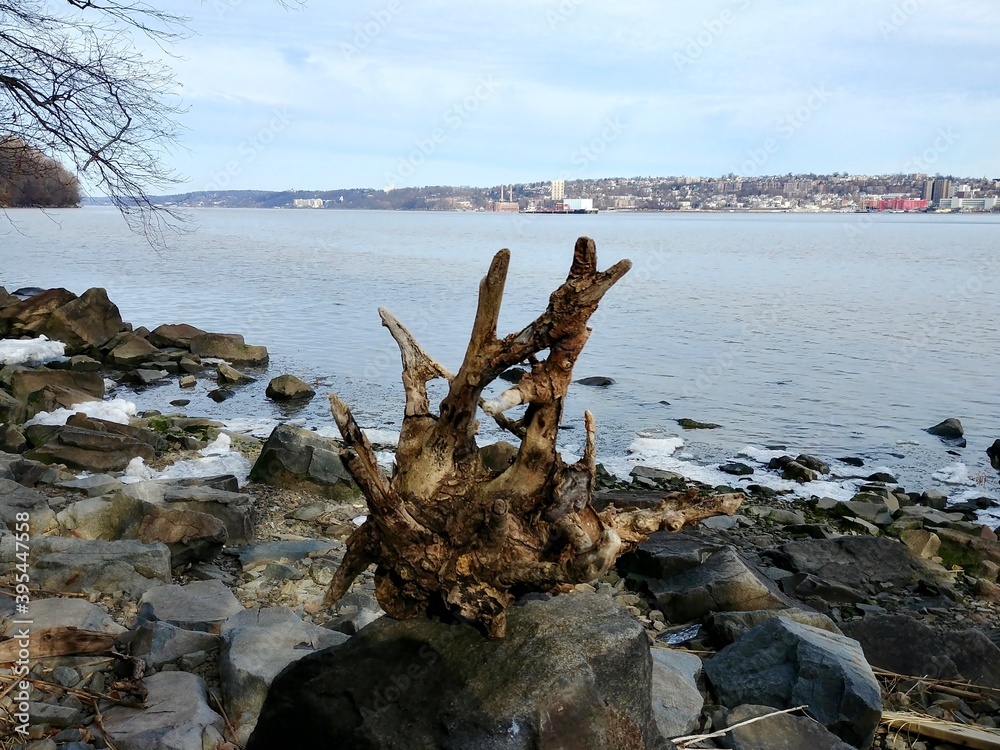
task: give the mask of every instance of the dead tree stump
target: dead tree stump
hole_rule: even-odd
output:
[[[595,474],[595,419],[586,411],[586,448],[581,461],[566,465],[556,448],[557,434],[573,368],[589,336],[588,321],[605,293],[632,267],[627,259],[599,272],[593,239],[579,238],[567,280],[550,295],[547,310],[523,330],[498,339],[497,324],[510,258],[508,249],[498,252],[480,286],[478,307],[464,360],[456,376],[429,356],[386,308],[378,312],[401,350],[406,405],[392,476],[379,467],[369,441],[344,402],[331,394],[331,410],[345,442],[343,460],[367,499],[371,515],[347,540],[347,550],[325,599],[329,606],[340,599],[360,572],[375,563],[376,596],[386,613],[398,619],[433,616],[473,623],[491,638],[504,636],[506,609],[518,595],[530,590],[551,591],[594,580],[609,571],[617,558],[659,529],[674,531],[715,514],[732,514],[742,501],[741,493],[699,498],[697,491],[667,495],[656,509],[619,512],[612,506],[599,514],[591,505]],[[482,462],[476,439],[479,408],[520,439],[518,454],[509,467],[491,470]],[[531,364],[517,385],[488,402],[482,398],[483,389],[513,365]],[[451,385],[436,415],[430,410],[426,383],[444,377]],[[505,411],[526,404],[522,418],[513,421]]]

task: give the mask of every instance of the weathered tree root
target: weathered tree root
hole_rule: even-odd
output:
[[[589,336],[587,323],[604,294],[632,267],[625,259],[603,272],[598,271],[594,240],[579,238],[568,278],[551,296],[546,311],[522,331],[497,339],[497,324],[509,263],[509,250],[498,252],[480,286],[478,308],[464,361],[455,376],[430,357],[387,309],[378,310],[401,352],[406,406],[392,477],[379,467],[370,444],[346,405],[335,395],[330,396],[332,412],[345,442],[344,462],[369,502],[370,516],[347,540],[347,552],[324,600],[329,606],[341,598],[359,573],[376,563],[376,597],[387,613],[398,619],[435,615],[473,623],[492,638],[504,636],[506,608],[525,590],[550,590],[594,580],[609,571],[617,558],[660,529],[671,531],[714,515],[734,513],[743,498],[739,493],[698,499],[697,491],[671,494],[655,509],[620,512],[612,507],[599,514],[591,504],[596,468],[596,427],[593,415],[586,411],[586,447],[581,461],[566,465],[556,449],[558,427],[573,368]],[[514,463],[501,471],[492,471],[483,464],[476,441],[478,407],[521,440]],[[482,390],[510,367],[527,362],[532,366],[516,386],[485,402]],[[426,385],[433,378],[445,378],[451,385],[437,416],[431,412]],[[515,422],[503,413],[519,405],[527,405],[523,417]],[[549,355],[540,361],[535,356],[546,349]]]

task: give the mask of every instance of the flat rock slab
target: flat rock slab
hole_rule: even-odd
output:
[[[662,746],[652,715],[650,696],[651,659],[648,639],[639,623],[605,596],[575,594],[529,599],[509,609],[507,633],[503,640],[487,640],[471,627],[445,624],[424,619],[399,621],[381,618],[342,645],[302,658],[285,669],[274,681],[247,750],[271,750],[277,747],[350,748],[354,750],[379,750],[383,748],[475,748],[485,750],[525,750],[546,747],[579,750],[641,750]]]
[[[27,617],[32,623],[32,630],[37,631],[60,627],[75,627],[79,629],[116,635],[125,632],[126,628],[118,624],[104,608],[81,599],[65,598],[52,598],[44,599],[32,598]],[[4,633],[9,636],[16,630],[16,626],[8,624]]]
[[[243,610],[228,619],[221,630],[224,643],[220,663],[222,688],[229,717],[236,727],[238,740],[244,745],[255,726],[269,688],[275,677],[289,664],[309,654],[347,641],[349,636],[304,622],[287,607],[272,608]]]
[[[302,540],[300,541],[278,541],[254,543],[235,550],[238,554],[241,566],[245,570],[252,570],[265,567],[268,563],[289,563],[301,560],[316,552],[323,552],[338,548],[341,544],[328,540]]]
[[[103,715],[103,723],[118,750],[148,750],[155,748],[166,750],[202,750],[216,747],[225,727],[224,719],[209,707],[207,696],[207,688],[203,679],[195,675],[178,671],[165,671],[144,679],[148,694],[145,710],[116,706],[106,710]]]
[[[702,661],[697,655],[655,647],[651,651],[652,659],[652,710],[657,727],[663,737],[667,739],[690,734],[695,730],[705,701],[696,683],[702,672]]]
[[[138,615],[139,619],[151,622],[164,622],[184,629],[219,634],[223,623],[231,616],[244,609],[229,589],[220,580],[194,581],[186,585],[169,585],[150,590],[140,600]]]
[[[929,581],[934,578],[929,569],[910,553],[909,549],[899,541],[883,537],[875,538],[846,536],[833,539],[815,539],[789,542],[765,553],[778,567],[797,573],[811,574],[848,587],[858,588],[864,585],[886,583],[899,588],[922,580]]]
[[[138,627],[132,643],[132,655],[143,658],[149,666],[159,670],[163,665],[173,663],[186,656],[199,652],[218,650],[221,644],[221,638],[215,634],[187,630],[161,622],[144,622]]]
[[[122,483],[115,477],[105,474],[93,474],[85,477],[58,483],[59,488],[74,490],[84,493],[89,497],[97,497],[108,493],[122,487]]]
[[[92,591],[107,592],[122,591],[133,596],[139,596],[153,588],[161,586],[170,580],[170,552],[164,544],[146,544],[136,541],[105,541],[85,540],[63,537],[34,537],[32,541],[32,584],[44,589],[74,593]]]
[[[925,676],[938,679],[964,679],[990,687],[1000,688],[1000,649],[981,631],[972,629],[957,631],[953,629],[939,632],[928,625],[903,615],[877,615],[844,624],[844,628],[849,636],[859,641],[869,662],[878,667],[904,675]]]
[[[731,731],[722,741],[725,747],[735,750],[855,750],[854,746],[848,744],[826,729],[823,725],[808,717],[783,714],[745,725]],[[730,727],[752,719],[774,714],[774,709],[767,706],[744,705],[735,709],[728,714],[725,724]]]
[[[747,632],[738,640],[705,662],[705,671],[715,688],[721,704],[731,708],[746,704],[766,705],[781,709],[807,704],[810,715],[843,740],[862,749],[871,746],[882,710],[880,687],[858,643],[851,639],[777,617]]]

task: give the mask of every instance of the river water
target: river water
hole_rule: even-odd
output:
[[[577,236],[594,237],[601,267],[629,257],[635,267],[607,296],[592,320],[593,333],[574,376],[607,375],[617,382],[608,388],[574,386],[566,405],[564,443],[568,454],[580,449],[584,408],[598,416],[601,460],[619,473],[638,460],[712,481],[730,478],[713,471],[720,461],[740,458],[755,466],[760,480],[769,444],[830,459],[859,455],[867,465],[857,472],[834,461],[837,478],[818,493],[849,497],[853,475],[889,468],[911,491],[940,487],[954,496],[996,495],[999,487],[984,450],[1000,435],[1000,290],[1000,217],[988,215],[722,214],[605,214],[586,216],[291,210],[191,210],[189,232],[170,237],[168,249],[155,251],[109,208],[10,212],[0,222],[0,283],[10,291],[20,286],[105,287],[126,318],[137,325],[186,322],[208,330],[243,333],[249,343],[267,345],[273,358],[262,379],[220,406],[206,398],[210,381],[182,394],[174,385],[118,393],[146,408],[168,409],[171,398],[192,398],[187,412],[240,420],[298,420],[327,432],[332,425],[323,397],[295,410],[273,404],[262,395],[268,377],[287,371],[316,383],[321,394],[334,389],[352,406],[364,426],[391,432],[399,427],[403,401],[397,349],[378,319],[377,306],[389,307],[429,352],[454,371],[461,361],[474,312],[478,282],[497,249],[510,247],[512,256],[500,332],[518,330],[541,312],[568,269]],[[956,454],[922,430],[950,416],[962,419],[969,446]],[[681,430],[674,420],[685,417],[721,424],[717,431]],[[484,421],[484,440],[494,435]]]

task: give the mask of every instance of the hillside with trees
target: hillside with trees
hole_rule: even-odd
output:
[[[8,137],[0,140],[0,207],[65,207],[78,205],[81,197],[79,183],[76,177],[57,161],[50,158],[16,138]]]

